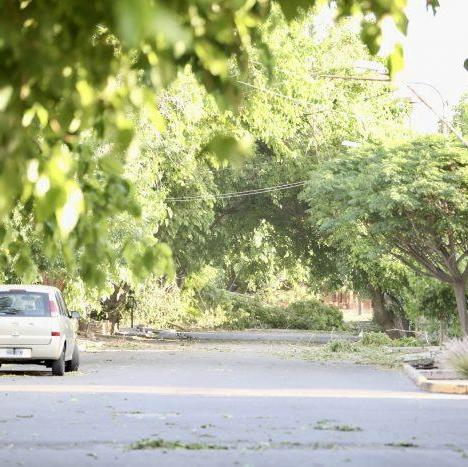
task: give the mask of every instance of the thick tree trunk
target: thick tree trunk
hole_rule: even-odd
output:
[[[369,289],[371,295],[374,315],[373,316],[375,323],[379,325],[382,329],[385,332],[392,338],[398,338],[407,335],[406,331],[409,329],[409,321],[404,317],[399,316],[392,311],[387,302],[385,293],[381,289],[370,287]]]
[[[374,315],[373,313],[373,318],[376,324],[378,324],[382,329],[384,331],[390,335],[391,329],[395,329],[393,318],[388,311],[385,306],[385,299],[384,294],[381,290],[371,287],[370,289]]]
[[[464,335],[467,336],[468,334],[468,314],[467,309],[466,290],[466,286],[463,280],[453,282],[453,287],[455,295],[458,313],[460,321],[461,328]]]
[[[114,289],[111,295],[105,299],[100,301],[105,315],[107,319],[111,322],[111,334],[114,334],[116,327],[119,323],[125,310],[125,307],[130,286],[125,283],[119,284],[114,284]]]

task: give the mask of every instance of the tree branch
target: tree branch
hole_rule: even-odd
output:
[[[440,268],[435,265],[430,263],[425,257],[418,252],[410,245],[407,246],[407,249],[400,245],[396,247],[405,254],[409,255],[427,270],[432,276],[440,280],[448,283],[452,283],[453,281],[452,277]]]

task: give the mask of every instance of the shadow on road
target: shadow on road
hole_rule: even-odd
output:
[[[51,370],[44,369],[42,370],[25,370],[5,369],[0,369],[0,377],[5,376],[51,376]]]

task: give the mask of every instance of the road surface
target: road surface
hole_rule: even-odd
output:
[[[260,343],[185,343],[161,344],[161,348],[149,351],[109,351],[82,354],[82,371],[62,377],[51,377],[45,368],[4,365],[0,371],[0,466],[7,466],[195,466],[406,466],[468,466],[468,397],[430,394],[420,391],[400,371],[348,364],[324,364],[293,357],[287,345]],[[133,449],[145,446],[147,438],[152,449]]]

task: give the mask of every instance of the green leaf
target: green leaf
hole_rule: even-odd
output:
[[[66,199],[65,204],[56,211],[56,218],[62,237],[66,238],[76,226],[80,215],[84,209],[84,199],[83,194],[78,184],[73,181],[68,181],[65,186]]]
[[[122,162],[118,158],[115,154],[111,153],[99,159],[99,165],[101,169],[105,172],[109,174],[116,175],[121,175],[124,170]]]
[[[195,52],[204,66],[212,75],[217,76],[223,79],[228,77],[228,58],[222,49],[207,40],[198,40],[195,44]]]
[[[44,128],[47,126],[48,120],[48,111],[40,104],[35,104],[35,112],[38,119],[41,127]]]
[[[437,10],[440,6],[440,4],[439,0],[426,0],[427,2],[427,8],[432,8],[433,14],[436,14]]]
[[[13,87],[11,86],[4,86],[4,87],[0,89],[0,112],[3,112],[6,108],[7,107],[13,92]]]
[[[395,76],[395,74],[402,70],[404,65],[403,53],[403,49],[400,44],[396,44],[392,52],[387,59],[387,67],[389,71],[390,76]]]
[[[204,148],[203,152],[211,154],[221,163],[229,162],[235,165],[238,165],[251,153],[252,147],[250,138],[237,139],[232,135],[219,134],[214,137],[211,140]]]
[[[93,88],[88,84],[86,80],[79,80],[76,84],[76,88],[80,96],[81,102],[84,107],[90,106],[93,102],[95,97],[95,94]]]
[[[407,34],[408,24],[408,19],[405,13],[403,11],[401,12],[395,13],[393,16],[394,21],[399,30],[405,35]]]
[[[24,127],[28,127],[31,123],[36,113],[35,107],[33,106],[24,112],[22,119],[22,126]]]
[[[374,22],[363,20],[361,23],[361,38],[364,43],[368,48],[371,54],[376,55],[380,49],[382,32],[380,26]]]

